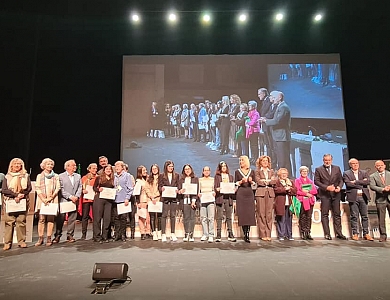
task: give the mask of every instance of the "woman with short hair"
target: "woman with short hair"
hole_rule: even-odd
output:
[[[39,213],[38,228],[38,240],[35,246],[41,246],[44,242],[44,237],[45,223],[47,223],[47,229],[46,246],[52,246],[52,241],[51,239],[54,227],[55,215],[47,215],[41,214],[41,210],[42,206],[52,203],[58,204],[58,194],[60,190],[60,186],[59,175],[53,172],[54,165],[54,161],[49,158],[44,158],[41,163],[40,166],[43,171],[37,176],[36,181],[35,188],[37,195],[37,200],[36,207],[35,211]]]
[[[4,245],[3,250],[8,250],[12,247],[13,232],[13,228],[16,228],[18,247],[23,248],[27,248],[27,244],[25,243],[26,237],[26,215],[29,208],[29,194],[32,189],[30,178],[25,168],[23,160],[19,158],[15,158],[10,161],[8,172],[5,177],[2,184],[2,191],[5,207],[7,201],[14,201],[19,204],[22,199],[26,199],[26,210],[16,212],[4,213],[5,228],[4,237]]]

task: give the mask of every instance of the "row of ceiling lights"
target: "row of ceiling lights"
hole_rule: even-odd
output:
[[[169,12],[167,15],[167,20],[171,23],[176,23],[178,20],[178,13],[174,12]],[[201,19],[202,23],[207,24],[211,23],[212,19],[212,15],[209,13],[204,13],[201,17]],[[249,18],[248,13],[243,12],[237,15],[237,20],[241,23],[245,23],[248,19]],[[130,17],[131,21],[134,23],[140,23],[141,21],[141,15],[138,13],[133,12]],[[279,12],[274,15],[274,20],[278,22],[280,22],[284,20],[285,16],[282,12]],[[322,20],[324,15],[320,13],[316,13],[313,17],[313,22],[318,22]]]

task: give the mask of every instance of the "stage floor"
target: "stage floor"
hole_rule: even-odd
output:
[[[301,299],[390,299],[390,290],[386,287],[390,282],[388,268],[390,261],[390,243],[345,241],[316,239],[312,241],[281,241],[263,242],[255,239],[249,244],[239,240],[235,243],[224,241],[220,243],[210,243],[197,241],[193,243],[185,243],[181,241],[163,243],[137,238],[133,241],[102,244],[95,243],[90,240],[82,241],[78,240],[72,245],[64,241],[50,247],[29,245],[28,249],[19,249],[15,246],[9,251],[0,251],[0,299],[133,299],[183,299],[187,300],[212,299]],[[92,279],[92,270],[95,262],[104,263],[116,262],[129,264],[129,275],[133,282],[113,287],[104,295],[91,295],[94,285]],[[80,238],[80,223],[74,237]],[[34,243],[38,240],[35,234]]]

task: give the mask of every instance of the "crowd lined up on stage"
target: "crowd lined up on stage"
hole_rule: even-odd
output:
[[[261,155],[266,154],[271,157],[275,168],[286,168],[291,171],[290,153],[289,153],[291,137],[291,117],[290,108],[284,100],[284,94],[279,91],[268,92],[267,88],[259,88],[258,93],[258,100],[250,100],[245,104],[237,94],[223,97],[214,104],[209,99],[197,104],[187,104],[165,105],[165,114],[159,112],[158,104],[154,101],[149,113],[150,129],[146,134],[150,137],[160,138],[168,136],[175,138],[193,139],[194,142],[205,142],[212,150],[219,151],[221,155],[232,153],[235,158],[242,155],[249,156],[251,165],[255,165],[257,158]]]
[[[309,169],[305,166],[299,167],[300,177],[293,180],[286,168],[279,168],[276,173],[271,167],[271,157],[264,155],[257,159],[256,166],[253,170],[247,156],[239,156],[239,169],[232,171],[224,161],[218,162],[214,175],[210,166],[204,166],[200,176],[196,176],[190,164],[183,165],[180,174],[175,169],[174,161],[167,160],[161,170],[157,164],[153,164],[149,170],[144,166],[138,166],[135,177],[130,174],[126,163],[118,161],[111,165],[106,157],[100,157],[98,164],[92,163],[87,167],[88,173],[82,177],[76,171],[77,166],[75,160],[67,160],[64,165],[65,172],[59,174],[53,173],[54,161],[48,157],[40,164],[42,171],[37,177],[35,183],[36,196],[35,211],[39,216],[38,225],[38,240],[34,246],[49,246],[60,242],[66,215],[67,219],[66,239],[70,243],[75,242],[74,232],[78,210],[82,216],[82,240],[86,240],[89,217],[93,219],[93,241],[101,243],[134,239],[135,231],[135,216],[137,212],[141,241],[151,237],[154,241],[177,241],[175,230],[177,208],[183,211],[184,242],[195,242],[194,232],[196,211],[200,211],[203,234],[200,241],[221,242],[222,222],[226,223],[228,241],[235,242],[232,224],[233,201],[236,203],[236,216],[244,234],[244,241],[250,243],[250,226],[257,226],[259,238],[264,241],[271,241],[271,233],[275,218],[279,240],[294,240],[292,233],[292,214],[299,218],[300,239],[312,241],[311,230],[313,206],[317,199],[321,201],[321,218],[325,239],[332,240],[329,224],[329,211],[332,211],[333,226],[336,239],[347,240],[342,231],[340,212],[341,190],[345,183],[346,189],[346,199],[350,206],[351,240],[360,240],[359,217],[362,225],[362,239],[369,241],[375,240],[369,235],[368,213],[369,187],[374,191],[379,222],[380,242],[385,242],[387,238],[385,222],[386,210],[390,212],[390,172],[386,170],[384,161],[376,161],[375,166],[377,171],[370,175],[360,169],[358,160],[353,158],[349,160],[350,169],[342,173],[339,167],[332,164],[332,154],[324,154],[323,165],[316,167],[314,181],[308,177]],[[21,158],[13,158],[10,163],[7,174],[1,177],[5,226],[4,251],[12,247],[13,231],[15,227],[19,248],[26,248],[26,216],[30,205],[29,196],[33,186]],[[130,226],[130,237],[126,236],[126,227]],[[166,232],[168,221],[171,233]]]

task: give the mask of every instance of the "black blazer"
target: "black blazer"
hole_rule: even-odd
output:
[[[358,180],[356,180],[355,176],[352,170],[348,170],[344,172],[343,177],[344,182],[346,186],[346,198],[348,202],[355,202],[357,198],[357,191],[360,189],[363,193],[363,197],[367,203],[370,199],[370,195],[368,187],[369,183],[369,176],[366,171],[358,169]],[[356,181],[354,183],[350,182],[352,181]]]
[[[331,174],[329,174],[325,167],[323,165],[321,166],[316,168],[315,171],[314,181],[315,185],[317,185],[319,189],[319,197],[323,196],[327,197],[331,195],[329,191],[327,191],[327,187],[330,185],[335,185],[333,186],[338,187],[341,189],[343,185],[343,180],[341,171],[339,167],[335,165],[331,165]]]
[[[216,190],[218,189],[216,188],[220,188],[220,184],[222,181],[222,176],[220,175],[215,175],[214,180],[214,189],[216,193],[215,199],[215,203],[220,205],[223,204],[224,200],[225,199],[229,199],[229,205],[233,205],[233,199],[235,198],[235,194],[227,195],[229,194],[222,194]],[[234,182],[234,180],[233,175],[229,174],[229,182]]]
[[[158,186],[160,194],[162,195],[162,188],[163,186],[167,186],[178,187],[179,179],[179,174],[175,172],[173,172],[172,181],[170,184],[168,178],[166,178],[165,179],[164,174],[160,174],[159,177],[158,182]],[[163,202],[177,202],[177,197],[176,199],[172,198],[161,198]]]
[[[197,184],[197,195],[191,195],[191,199],[196,198],[196,203],[199,208],[200,203],[199,196],[198,198],[199,190],[199,181],[198,177],[192,177],[191,179],[191,183],[193,184]],[[185,178],[182,176],[181,176],[178,183],[178,189],[181,190],[185,181]],[[179,194],[178,197],[179,198],[181,203],[183,204],[184,200],[184,196],[183,194]]]

